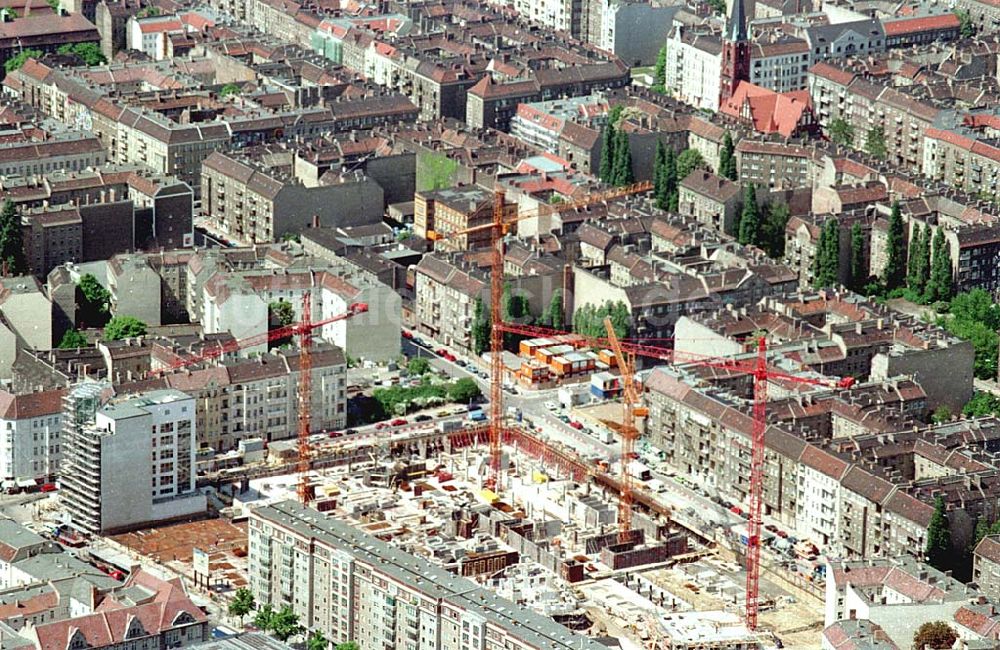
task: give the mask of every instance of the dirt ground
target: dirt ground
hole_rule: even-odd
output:
[[[174,524],[134,532],[111,537],[117,542],[139,553],[188,575],[192,574],[192,557],[194,547],[208,552],[213,578],[227,581],[234,589],[246,584],[244,556],[247,548],[247,532],[246,523],[233,524],[223,519],[207,519],[198,521]]]

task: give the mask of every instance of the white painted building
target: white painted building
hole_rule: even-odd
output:
[[[126,41],[128,49],[141,51],[154,60],[163,60],[169,57],[167,44],[171,35],[185,33],[185,28],[179,17],[175,15],[163,15],[141,18],[134,16],[129,19],[126,26]]]
[[[18,395],[5,391],[0,391],[0,481],[11,481],[19,479],[49,479],[57,473],[63,453],[60,434],[62,425],[62,402],[63,390],[50,390]]]
[[[83,425],[68,442],[66,454],[73,476],[64,486],[62,496],[73,527],[88,533],[100,533],[131,528],[138,525],[175,519],[204,512],[206,504],[205,496],[196,492],[195,454],[196,448],[195,399],[180,391],[169,389],[149,392],[137,397],[108,403],[97,411],[92,423]]]
[[[798,475],[796,529],[799,537],[810,539],[822,548],[827,549],[831,543],[836,543],[839,518],[840,493],[841,487],[840,480],[849,467],[846,462],[816,447],[808,446],[799,461],[800,465]]]
[[[694,107],[714,111],[718,111],[721,88],[722,46],[721,39],[716,35],[699,33],[686,27],[678,25],[672,29],[666,43],[666,87],[675,98]]]

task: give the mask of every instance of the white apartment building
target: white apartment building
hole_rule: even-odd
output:
[[[0,482],[22,479],[50,479],[56,475],[63,453],[61,441],[63,390],[50,390],[18,395],[0,390]]]
[[[780,38],[761,41],[752,44],[750,50],[751,63],[750,72],[750,81],[759,86],[781,93],[805,89],[808,85],[808,69],[810,65],[810,45],[802,39],[784,36]]]
[[[583,0],[513,0],[513,7],[523,18],[558,30],[567,32],[575,37],[579,37],[583,28],[583,22],[584,4]]]
[[[107,403],[96,411],[93,421],[76,427],[66,446],[67,465],[62,494],[72,527],[91,534],[123,530],[145,523],[170,520],[203,512],[206,506],[205,496],[196,492],[195,453],[195,400],[180,391],[168,389],[148,392],[138,397]]]
[[[334,518],[290,500],[254,509],[250,512],[248,569],[249,585],[258,603],[269,603],[277,609],[288,604],[299,616],[299,621],[309,630],[319,630],[335,644],[352,640],[364,648],[396,648],[403,650],[599,650],[604,647],[584,636],[577,635],[546,617],[508,601],[462,577],[454,575],[424,559],[409,554]]]
[[[128,49],[141,51],[152,59],[157,61],[169,58],[169,53],[167,44],[172,34],[185,34],[186,28],[177,15],[163,15],[141,18],[134,16],[129,19],[126,26],[126,41]]]
[[[721,40],[717,35],[702,34],[679,25],[672,29],[666,43],[666,87],[678,100],[698,108],[714,111],[718,111],[721,88],[722,45]]]

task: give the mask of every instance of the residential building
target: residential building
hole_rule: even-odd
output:
[[[599,643],[575,634],[552,620],[502,598],[468,580],[450,573],[426,560],[407,553],[346,523],[289,500],[250,511],[248,572],[250,589],[258,601],[292,608],[305,628],[319,630],[335,644],[351,640],[363,647],[400,642],[392,640],[405,636],[413,647],[428,650],[452,650],[493,645],[500,647],[546,648],[552,650],[599,650]]]
[[[309,186],[296,177],[291,151],[270,156],[266,160],[286,158],[285,164],[264,164],[265,158],[252,155],[214,152],[207,157],[202,165],[201,182],[202,210],[209,220],[226,236],[240,243],[255,243],[277,241],[284,236],[299,233],[317,219],[325,226],[361,225],[380,221],[384,205],[382,189],[377,183],[359,173],[345,175],[324,176],[322,182]]]
[[[584,0],[514,0],[512,4],[519,15],[527,20],[568,34],[575,38],[585,38],[584,7]]]
[[[0,176],[23,176],[45,174],[60,170],[80,171],[92,167],[98,167],[104,164],[108,156],[101,142],[94,135],[75,133],[49,133],[32,125],[27,128],[22,126],[16,134],[4,132],[4,142],[0,146]],[[29,129],[34,133],[42,131],[40,140],[23,133]]]
[[[65,466],[62,476],[62,497],[69,512],[73,528],[85,533],[106,533],[195,515],[206,511],[205,496],[195,489],[195,400],[184,393],[174,390],[156,390],[137,397],[108,402],[96,410],[93,420],[81,425],[63,420],[73,432],[64,439]]]
[[[673,27],[666,42],[666,86],[679,101],[697,108],[715,111],[719,109],[720,85],[722,66],[722,41],[716,36],[678,25]]]
[[[961,27],[959,17],[954,13],[949,12],[936,15],[931,15],[908,17],[883,22],[887,48],[919,46],[931,43],[955,40],[961,36]]]
[[[469,250],[489,247],[492,233],[486,228],[466,234],[449,237],[451,234],[486,225],[492,221],[494,194],[481,187],[472,185],[425,192],[417,192],[414,197],[414,234],[419,237],[428,238],[428,233],[433,232],[443,237],[434,244],[437,249],[446,251]]]
[[[47,53],[55,53],[61,46],[82,43],[100,44],[100,37],[94,25],[80,13],[62,14],[30,12],[13,20],[9,19],[0,22],[0,66],[23,50],[32,49]]]
[[[822,155],[816,149],[798,144],[754,140],[749,138],[743,138],[737,144],[735,150],[740,181],[774,189],[790,189],[814,186],[822,164]]]
[[[158,388],[182,390],[196,401],[195,424],[197,446],[223,453],[237,448],[242,440],[258,438],[268,441],[292,439],[297,435],[299,401],[298,390],[301,367],[300,351],[279,349],[274,352],[253,357],[221,360],[217,365],[201,364],[178,371],[167,371],[161,377],[122,383],[116,387],[121,394],[138,394]],[[342,429],[347,425],[347,364],[343,350],[324,342],[314,342],[311,358],[311,431],[318,432]],[[161,368],[186,355],[187,349],[154,349],[154,362]]]
[[[53,307],[37,279],[31,276],[13,276],[0,279],[0,378],[10,378],[12,366],[19,350],[24,349],[46,350],[53,347],[52,325],[53,317]]]
[[[667,5],[637,0],[604,0],[600,2],[602,14],[600,20],[601,40],[594,43],[599,47],[614,54],[630,66],[653,66],[663,45],[663,35],[669,32],[675,16],[682,9],[682,5]]]
[[[976,546],[973,553],[973,570],[972,579],[987,597],[995,600],[1000,598],[1000,535],[987,535]]]
[[[12,481],[20,479],[36,479],[53,480],[58,473],[63,451],[61,436],[62,424],[62,399],[64,392],[61,388],[28,393],[16,394],[6,391],[0,392],[0,462],[0,481]]]
[[[425,255],[415,269],[414,292],[414,317],[419,331],[450,347],[466,350],[474,350],[474,340],[472,329],[477,301],[482,301],[485,309],[488,304],[488,283],[484,277],[467,266],[463,268],[432,255]]]
[[[828,59],[848,57],[855,55],[864,56],[884,52],[886,48],[886,37],[881,21],[876,18],[850,21],[813,24],[801,29],[801,34],[808,44],[811,55],[810,63],[817,63]]]
[[[739,184],[704,170],[695,170],[678,184],[679,199],[678,210],[681,214],[693,217],[700,223],[719,232],[736,233],[742,197],[742,190]]]

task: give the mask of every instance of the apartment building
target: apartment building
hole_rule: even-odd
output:
[[[987,535],[976,546],[973,553],[973,580],[988,597],[994,599],[1000,599],[1000,535]]]
[[[76,133],[59,133],[51,134],[43,132],[40,140],[3,131],[6,140],[0,146],[0,176],[24,176],[32,174],[46,174],[53,171],[66,170],[78,171],[103,165],[107,158],[107,154],[101,142],[93,135]],[[41,131],[32,126],[31,131]]]
[[[282,151],[266,157],[247,154],[212,152],[202,164],[201,181],[202,211],[215,227],[234,241],[245,244],[263,243],[281,240],[283,236],[299,233],[317,220],[325,226],[354,226],[380,222],[384,206],[383,190],[375,181],[359,172],[343,174],[324,175],[322,181],[306,183],[304,178],[297,175],[292,151]]]
[[[671,30],[666,42],[666,86],[679,101],[698,108],[714,111],[718,111],[721,90],[722,42],[719,36],[678,25]]]
[[[179,391],[168,389],[148,392],[140,396],[108,402],[97,408],[92,421],[79,424],[75,416],[63,421],[70,430],[64,442],[65,469],[62,475],[62,497],[71,516],[71,525],[81,532],[93,534],[124,530],[149,523],[166,521],[194,515],[206,511],[205,496],[196,491],[195,454],[196,450],[195,399]],[[71,393],[70,403],[75,406],[79,394]]]
[[[683,215],[691,216],[705,226],[719,232],[736,233],[742,196],[742,191],[739,184],[704,170],[696,170],[678,184],[679,199],[678,204],[678,211]]]
[[[0,278],[0,378],[10,378],[11,370],[19,350],[25,349],[46,350],[53,347],[52,323],[53,317],[53,307],[37,279],[31,276],[13,276]]]
[[[475,307],[477,300],[483,301],[484,309],[489,305],[487,280],[480,274],[468,268],[464,269],[434,255],[424,255],[416,267],[414,286],[415,297],[414,306],[414,317],[419,331],[448,346],[464,350],[473,350],[472,324],[475,316]]]
[[[354,358],[384,361],[397,358],[400,353],[401,298],[392,288],[380,282],[369,272],[359,269],[342,269],[335,272],[294,269],[271,270],[256,268],[244,270],[221,270],[189,283],[191,293],[201,291],[200,310],[194,313],[207,334],[231,332],[236,339],[264,336],[268,330],[268,304],[277,301],[290,302],[297,319],[301,318],[302,297],[308,292],[311,300],[312,319],[316,321],[347,313],[352,304],[361,303],[368,304],[368,311],[345,319],[323,325],[314,335],[335,345]],[[264,351],[264,344],[249,347],[248,351]]]
[[[63,446],[61,438],[63,389],[54,389],[22,394],[0,391],[0,461],[0,481],[14,481],[20,479],[40,479],[51,480],[57,475],[63,455]]]
[[[611,52],[631,66],[646,66],[655,64],[658,54],[663,45],[663,35],[668,33],[676,15],[681,9],[681,5],[664,5],[634,0],[588,0],[589,7],[600,6],[599,26],[601,38],[593,43],[604,50]]]
[[[0,22],[0,66],[23,50],[36,49],[45,53],[55,53],[60,46],[81,43],[99,43],[100,37],[94,25],[79,13],[63,14],[47,12],[28,12],[14,20],[7,19]]]
[[[426,650],[514,649],[519,650],[601,650],[597,642],[574,633],[550,619],[500,597],[423,559],[402,551],[346,523],[290,501],[253,509],[250,513],[248,570],[249,586],[257,601],[277,607],[290,606],[307,629],[320,631],[334,643],[355,641],[362,647],[390,647]]]
[[[735,149],[739,178],[743,182],[773,189],[791,189],[814,186],[823,164],[822,153],[813,147],[781,142],[759,141],[744,138],[738,142]]]
[[[491,223],[494,200],[493,193],[475,185],[470,185],[424,192],[417,192],[414,197],[414,234],[425,239],[431,231],[443,236]],[[478,231],[441,240],[435,243],[435,248],[444,251],[472,250],[490,246],[491,232],[485,228]]]
[[[243,439],[256,438],[271,441],[290,439],[296,436],[299,404],[298,389],[301,370],[301,353],[297,350],[279,349],[247,359],[239,358],[220,360],[217,365],[206,365],[165,373],[162,377],[123,383],[116,387],[120,394],[140,394],[157,389],[182,390],[195,400],[195,436],[198,448],[210,448],[220,454],[235,449]],[[345,355],[341,349],[324,342],[315,342],[311,354],[311,431],[320,432],[345,428],[347,415],[346,376],[347,367]],[[187,354],[187,350],[174,347],[153,349],[154,363],[160,368]]]
[[[513,7],[521,17],[531,22],[546,26],[554,30],[564,32],[578,39],[585,38],[586,25],[585,20],[585,12],[586,0],[513,0]]]

